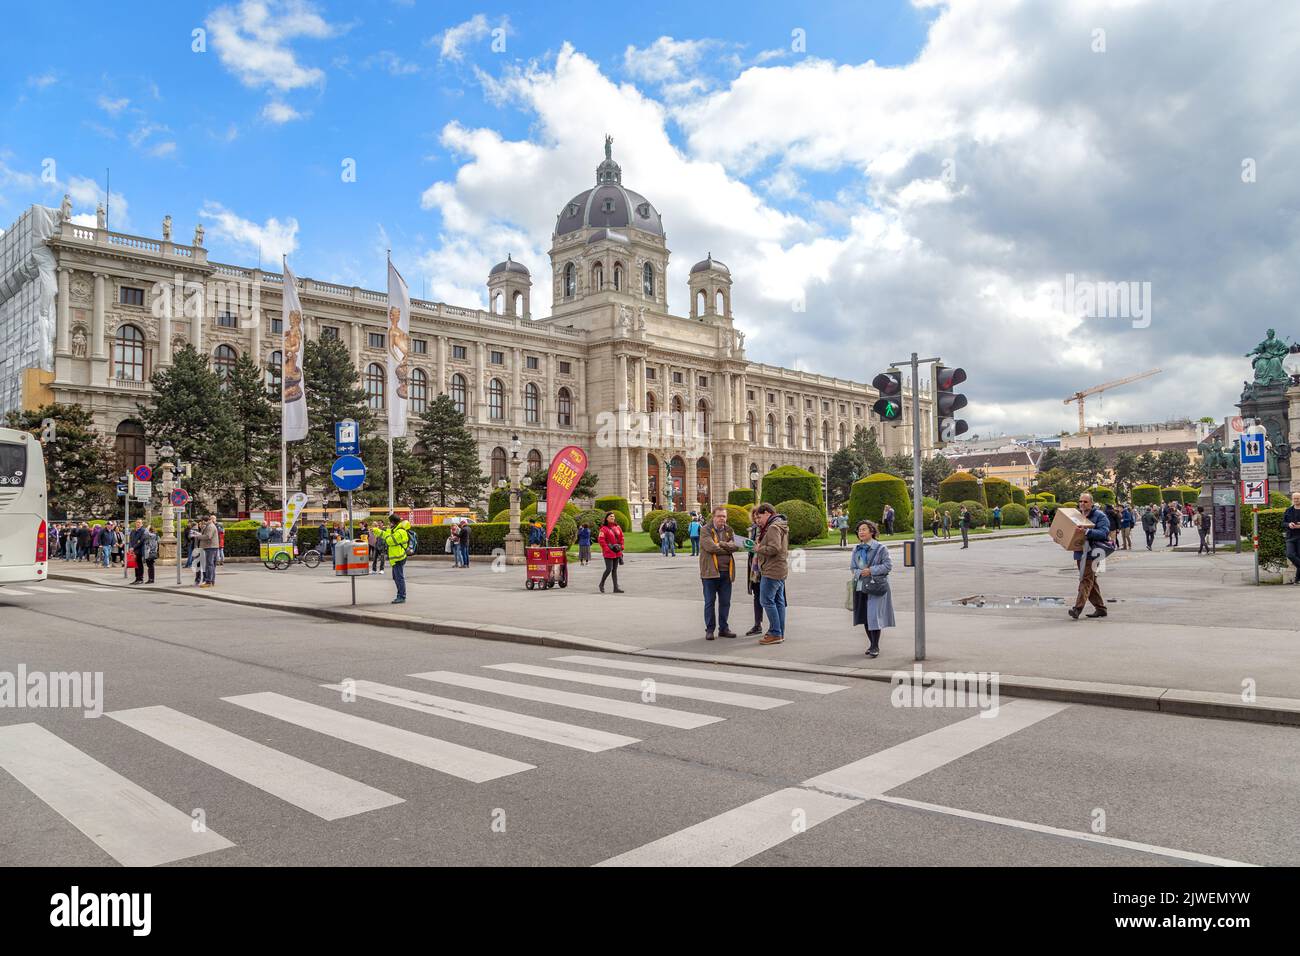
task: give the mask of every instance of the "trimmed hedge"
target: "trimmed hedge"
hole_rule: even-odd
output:
[[[751,523],[750,509],[744,506],[729,504],[726,507],[728,524],[737,536],[747,537]]]
[[[729,492],[727,498],[727,503],[731,505],[742,506],[742,507],[755,505],[755,497],[753,489],[744,488],[742,489],[735,489]]]
[[[768,472],[763,476],[760,488],[760,500],[774,504],[791,500],[799,500],[807,502],[825,514],[825,507],[821,479],[810,472],[796,466],[782,466]]]
[[[1181,503],[1182,497],[1180,489],[1175,487],[1160,488],[1160,494],[1162,502],[1176,502]]]
[[[1117,499],[1114,489],[1103,486],[1095,486],[1087,490],[1092,494],[1094,502],[1103,507],[1108,504],[1112,505],[1116,504]]]
[[[1001,521],[1004,526],[1028,526],[1029,518],[1027,507],[1019,503],[1013,502],[1002,507]]]
[[[1259,511],[1260,565],[1272,571],[1284,570],[1289,565],[1285,551],[1285,533],[1283,525],[1283,517],[1285,509],[1270,508]],[[1249,543],[1249,536],[1245,535],[1245,540]]]
[[[822,536],[826,528],[824,514],[815,504],[811,504],[801,499],[790,499],[775,505],[777,512],[785,515],[789,530],[789,545],[794,546],[801,545]]]
[[[1149,505],[1156,505],[1161,503],[1161,491],[1158,486],[1151,484],[1138,484],[1133,487],[1131,494],[1132,503],[1136,506],[1141,507]]]
[[[962,471],[957,471],[940,482],[940,502],[959,502],[973,500],[981,503],[985,500],[983,491],[977,478],[968,472]]]
[[[1012,486],[1012,503],[1027,507],[1027,496],[1025,490],[1017,486]]]
[[[1054,505],[1056,502],[1056,495],[1052,492],[1040,492],[1036,497],[1040,505]]]
[[[593,503],[593,507],[601,510],[618,512],[627,518],[626,526],[622,521],[618,522],[625,532],[629,530],[631,525],[631,516],[630,507],[627,499],[623,497],[614,495],[597,497]]]
[[[1184,504],[1191,504],[1195,505],[1200,496],[1200,489],[1190,486],[1178,486],[1181,493],[1181,502]]]
[[[936,508],[927,505],[923,505],[923,526],[925,530],[929,530],[936,514]]]
[[[980,502],[975,500],[967,500],[960,503],[970,511],[972,519],[972,528],[980,528],[988,526],[991,520],[990,515],[990,510]]]
[[[1269,509],[1280,509],[1284,510],[1291,506],[1291,500],[1289,496],[1280,492],[1272,491],[1270,495]]]
[[[672,516],[676,520],[677,526],[674,536],[677,546],[682,546],[690,540],[688,534],[690,519],[689,512],[671,512]],[[659,527],[670,513],[665,511],[658,514],[662,515],[653,523],[649,533],[655,545],[659,546],[661,542],[661,537],[659,533]]]
[[[646,512],[643,516],[641,523],[641,531],[653,534],[653,530],[670,512],[663,509],[654,509]]]
[[[508,514],[509,506],[509,489],[494,489],[489,496],[487,512],[490,515],[496,515],[504,511]],[[520,499],[520,505],[521,509],[533,503],[538,499],[536,493],[529,489],[524,489]]]
[[[923,508],[927,507],[931,509],[936,509],[940,503],[938,499],[923,496],[922,501]]]
[[[575,524],[580,527],[583,522],[587,522],[592,531],[593,539],[603,521],[604,513],[598,509],[592,508],[580,511],[574,518]],[[628,529],[624,529],[626,534]]]
[[[1009,481],[999,477],[986,477],[984,483],[985,499],[989,508],[1005,506],[1013,501],[1013,487]]]
[[[852,485],[849,498],[849,529],[854,532],[860,520],[867,519],[879,524],[885,504],[891,504],[895,510],[895,527],[904,529],[910,527],[912,520],[912,509],[905,482],[896,476],[884,473],[877,473],[860,479]]]

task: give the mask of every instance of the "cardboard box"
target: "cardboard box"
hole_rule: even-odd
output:
[[[1094,527],[1093,523],[1083,516],[1076,508],[1057,507],[1049,532],[1051,539],[1068,551],[1083,550],[1086,532]]]

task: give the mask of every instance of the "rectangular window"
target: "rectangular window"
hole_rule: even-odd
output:
[[[559,361],[559,370],[560,374],[571,374],[571,363],[567,361]]]
[[[128,287],[124,286],[120,288],[120,304],[138,306],[144,306],[144,288]]]
[[[767,402],[770,404],[774,404],[776,400],[774,393],[768,391],[767,396]]]
[[[839,403],[839,414],[842,416],[846,415],[847,411],[846,403]]]
[[[787,396],[787,408],[794,408],[794,396]]]
[[[698,377],[698,386],[708,388],[709,381],[707,376],[702,375]]]
[[[746,397],[747,401],[755,401],[755,391],[751,389],[746,389]]]
[[[683,373],[679,372],[673,372],[673,384],[681,384],[683,381]]]
[[[416,354],[428,354],[428,341],[423,339],[412,339],[413,351]]]
[[[812,410],[813,406],[813,403],[811,399],[805,399],[805,406],[806,410]]]
[[[222,311],[217,316],[216,323],[219,327],[234,328],[238,325],[235,315],[228,311]]]
[[[385,337],[384,333],[368,332],[368,344],[370,348],[383,349],[385,342]]]
[[[272,318],[271,323],[271,330],[272,334],[283,334],[283,318]]]
[[[452,345],[452,359],[467,359],[467,351],[465,346],[459,345]]]
[[[647,367],[645,370],[646,375],[646,379],[650,381],[656,380],[656,369],[652,367]]]
[[[320,336],[323,339],[332,339],[337,340],[339,337],[339,328],[331,326],[322,326]]]
[[[492,351],[490,354],[490,358],[491,364],[498,365],[504,365],[504,353],[500,351]]]
[[[535,356],[526,356],[526,368],[530,370],[535,370],[539,369],[539,359]],[[568,371],[562,367],[568,363],[561,363],[562,366],[561,371]]]

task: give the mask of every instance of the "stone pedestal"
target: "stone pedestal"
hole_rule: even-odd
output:
[[[520,531],[520,503],[519,474],[521,462],[515,454],[510,461],[510,529],[505,539],[506,565],[520,565],[525,563],[524,539]]]
[[[1290,432],[1288,436],[1291,450],[1290,463],[1290,475],[1295,476],[1300,476],[1300,385],[1294,385],[1285,392],[1289,407],[1288,416]],[[1286,493],[1295,492],[1300,481],[1293,477],[1287,487],[1279,489]]]

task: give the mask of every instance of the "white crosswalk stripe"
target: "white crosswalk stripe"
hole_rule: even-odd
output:
[[[789,704],[789,700],[766,697],[704,687],[699,687],[661,682],[654,680],[652,689],[655,695],[692,699],[762,710],[769,709]],[[491,669],[624,690],[640,691],[651,689],[649,685],[643,680],[559,669],[526,664],[504,663],[485,666]]]
[[[560,662],[631,671],[642,673],[686,677],[700,680],[751,685],[818,694],[828,694],[846,689],[848,685],[824,683],[803,679],[789,678],[694,668],[646,663],[640,659],[630,660],[592,657],[581,655],[568,655],[550,659]]]
[[[477,783],[532,769],[532,765],[306,702],[271,692],[264,692],[221,698],[230,703],[409,762]]]
[[[339,691],[350,689],[358,696],[465,723],[557,744],[589,752],[599,752],[639,742],[637,738],[433,695],[401,687],[358,679],[346,687],[340,684],[321,685],[327,689]]]
[[[123,866],[155,866],[235,846],[230,841],[210,830],[194,831],[192,818],[40,726],[28,723],[0,727],[0,766]]]
[[[454,685],[521,699],[554,704],[580,710],[627,718],[682,729],[692,729],[718,722],[724,718],[673,709],[661,706],[618,700],[472,675],[446,671],[438,671],[408,675],[415,678]]]
[[[54,586],[47,584],[43,584],[40,589],[40,593],[70,594],[74,594],[75,592],[67,589]]]
[[[82,584],[66,583],[65,586],[79,590],[101,592],[113,590],[111,589],[113,588],[104,586]]]
[[[0,598],[8,594],[27,595],[31,595],[37,592],[35,592],[26,590],[6,585],[4,586],[0,586]]]
[[[400,803],[402,799],[165,706],[152,706],[108,713],[107,716],[152,738],[323,819],[333,820]]]

